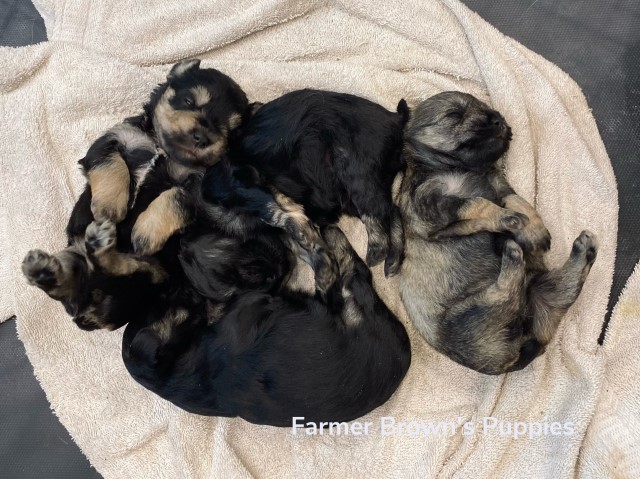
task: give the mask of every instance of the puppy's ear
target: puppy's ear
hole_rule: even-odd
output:
[[[184,60],[175,64],[171,69],[167,76],[167,80],[170,81],[174,80],[188,71],[200,69],[199,68],[201,61],[200,59],[193,59],[191,60]]]
[[[263,103],[259,102],[254,102],[250,104],[249,107],[250,116],[253,116],[263,105]]]

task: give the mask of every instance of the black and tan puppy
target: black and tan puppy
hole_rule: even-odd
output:
[[[497,374],[522,369],[541,353],[552,338],[562,317],[576,299],[596,257],[597,245],[595,236],[584,230],[575,241],[570,257],[561,268],[549,271],[544,265],[543,255],[550,245],[550,236],[534,208],[516,195],[495,163],[508,148],[511,132],[503,117],[473,96],[458,92],[446,92],[434,96],[418,106],[412,114],[405,133],[407,167],[399,197],[406,235],[405,260],[400,283],[401,295],[409,316],[429,344],[459,363],[486,374]]]
[[[172,163],[165,155],[158,152],[152,139],[137,127],[126,122],[111,129],[94,142],[80,164],[96,166],[106,162],[122,161],[124,174],[117,181],[126,178],[129,185],[127,193],[127,209],[117,226],[110,218],[114,211],[114,198],[102,195],[98,204],[94,200],[95,184],[89,184],[76,203],[67,226],[68,247],[52,255],[36,249],[28,253],[22,265],[23,272],[30,283],[42,289],[54,299],[61,301],[78,326],[88,330],[107,327],[118,327],[141,315],[151,299],[186,281],[179,255],[186,241],[195,254],[210,260],[200,271],[207,278],[199,278],[197,269],[193,271],[194,286],[210,292],[213,284],[217,297],[230,299],[240,290],[270,291],[278,288],[291,269],[293,258],[284,241],[294,243],[280,225],[286,224],[290,231],[297,233],[297,225],[316,231],[306,218],[292,217],[290,213],[281,209],[273,197],[263,190],[249,185],[234,192],[235,204],[223,208],[213,203],[199,204],[204,200],[198,195],[185,195],[177,205],[194,218],[181,237],[174,236],[156,255],[141,257],[135,254],[131,240],[132,229],[151,208],[168,205],[156,200],[177,184],[171,174]],[[195,185],[181,183],[180,192],[200,187],[197,180]],[[113,234],[117,234],[118,250],[113,247],[116,241],[104,243]],[[174,211],[169,210],[158,216],[169,221]],[[101,194],[107,190],[106,183],[98,183]],[[100,205],[99,213],[109,212],[104,217],[96,213],[96,204]],[[95,180],[89,169],[88,180]],[[226,176],[232,174],[224,168]]]
[[[232,149],[236,161],[249,163],[258,170],[265,182],[303,206],[307,215],[316,223],[323,225],[335,223],[341,214],[356,216],[364,222],[368,235],[367,265],[372,266],[385,259],[385,275],[397,274],[402,260],[402,226],[399,214],[392,201],[391,189],[395,176],[401,170],[402,131],[408,116],[408,109],[403,99],[398,105],[398,113],[392,113],[375,103],[353,95],[317,90],[302,90],[289,93],[260,107],[245,125],[242,141],[237,149]]]
[[[215,69],[200,69],[200,60],[187,60],[173,66],[167,76],[167,80],[154,89],[142,115],[128,119],[97,140],[81,163],[91,189],[91,211],[97,222],[109,220],[117,224],[123,220],[136,197],[136,186],[147,174],[154,158],[163,156],[162,189],[157,178],[153,179],[155,197],[135,217],[135,223],[131,225],[131,239],[119,238],[119,244],[125,246],[131,243],[136,254],[151,255],[161,251],[169,239],[198,221],[214,221],[229,234],[238,235],[245,240],[257,230],[251,222],[260,221],[287,231],[298,254],[314,268],[318,288],[324,292],[336,278],[335,264],[317,230],[303,213],[301,207],[279,192],[272,192],[258,185],[260,180],[250,167],[236,168],[237,174],[244,175],[243,192],[247,197],[241,200],[254,208],[250,213],[234,216],[231,222],[225,214],[219,216],[215,207],[201,200],[200,185],[205,169],[226,159],[229,146],[235,142],[252,109],[243,91],[232,79]],[[234,199],[240,200],[240,190],[234,190]],[[144,203],[138,202],[137,210]]]

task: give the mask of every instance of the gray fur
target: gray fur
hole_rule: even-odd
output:
[[[561,318],[577,298],[596,255],[597,245],[594,235],[585,231],[575,240],[572,255],[561,269],[548,271],[544,265],[543,254],[549,248],[550,236],[536,210],[514,193],[495,163],[508,147],[510,130],[501,115],[469,95],[448,91],[428,100],[416,108],[407,127],[405,152],[408,166],[400,189],[399,200],[405,231],[405,258],[400,279],[400,293],[409,316],[428,343],[457,362],[486,374],[498,374],[523,368],[542,352],[553,336]]]

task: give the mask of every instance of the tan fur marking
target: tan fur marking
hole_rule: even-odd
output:
[[[196,106],[201,107],[211,101],[211,96],[209,91],[205,87],[201,86],[197,86],[193,88],[192,87],[191,91],[194,97],[195,102]]]
[[[151,327],[158,335],[163,342],[167,342],[170,338],[173,329],[181,324],[188,319],[189,315],[188,311],[184,309],[178,309],[168,313],[159,321],[153,323]]]
[[[233,130],[240,126],[242,119],[241,115],[238,113],[233,113],[229,118],[229,130]]]
[[[121,155],[117,153],[112,153],[107,157],[105,162],[90,170],[87,175],[89,183],[91,187],[92,199],[91,208],[94,218],[99,221],[110,220],[117,223],[123,220],[127,213],[129,197],[130,179],[129,171],[125,162]]]
[[[178,187],[174,187],[161,193],[147,208],[138,218],[134,226],[132,233],[132,237],[134,245],[138,254],[149,255],[158,252],[172,235],[186,226],[187,222],[187,217],[180,208],[179,203],[180,191]]]

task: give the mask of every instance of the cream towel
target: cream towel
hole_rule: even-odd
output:
[[[55,412],[92,463],[106,478],[361,477],[574,477],[585,434],[607,374],[603,352],[596,343],[607,304],[614,263],[617,222],[617,192],[612,169],[586,101],[577,85],[556,67],[495,30],[457,1],[393,0],[374,2],[299,2],[292,0],[142,1],[37,0],[37,7],[44,16],[50,42],[30,47],[0,50],[0,109],[4,126],[0,130],[2,253],[2,317],[17,313],[19,334]],[[362,95],[392,109],[403,96],[411,105],[440,91],[454,89],[471,92],[500,110],[514,129],[514,139],[506,161],[509,180],[520,194],[536,204],[554,238],[548,264],[558,267],[568,255],[574,238],[586,227],[598,234],[601,249],[581,296],[565,318],[546,354],[523,371],[491,378],[463,368],[431,350],[408,324],[413,350],[413,365],[399,390],[388,403],[361,420],[375,423],[366,436],[309,436],[286,429],[254,426],[238,419],[210,418],[189,415],[138,386],[126,373],[120,357],[121,332],[81,332],[57,304],[24,282],[18,266],[27,250],[34,247],[52,250],[65,246],[63,227],[83,182],[76,163],[99,133],[124,117],[137,112],[153,86],[164,78],[171,62],[196,55],[235,78],[253,100],[266,101],[290,90],[306,87],[324,88]],[[483,435],[481,427],[484,416],[507,423],[567,423],[574,434],[514,438],[492,430]],[[456,431],[427,435],[383,435],[378,421],[388,415],[398,421],[452,422]],[[380,266],[374,270],[376,286],[389,306],[406,322],[397,291],[397,280],[385,281]],[[351,219],[342,223],[361,254],[365,246],[364,228]],[[475,433],[464,435],[462,423],[476,421]]]

